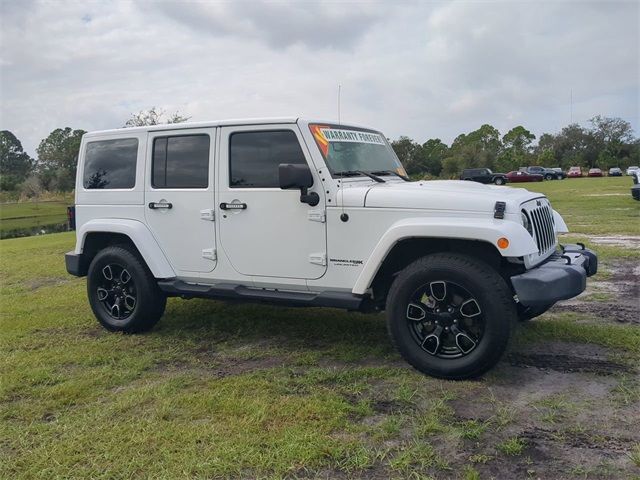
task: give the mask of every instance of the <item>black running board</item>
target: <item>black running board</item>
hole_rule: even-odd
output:
[[[360,296],[347,292],[327,291],[319,293],[296,292],[268,289],[250,288],[243,285],[231,284],[218,284],[214,285],[192,284],[176,279],[158,280],[159,288],[169,296],[178,296],[186,298],[207,298],[273,304],[297,307],[325,307],[340,308],[350,310],[364,310],[369,303],[368,297]]]

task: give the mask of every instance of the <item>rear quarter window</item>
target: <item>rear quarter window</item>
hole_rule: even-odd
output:
[[[121,139],[94,141],[87,143],[85,154],[83,177],[83,185],[85,189],[129,189],[135,187],[138,144],[137,138],[125,138]]]

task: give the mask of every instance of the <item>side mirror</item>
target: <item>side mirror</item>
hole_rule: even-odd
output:
[[[312,186],[314,182],[310,168],[305,164],[279,164],[279,181],[281,189],[301,189],[300,202],[305,203],[311,206],[315,206],[320,202],[320,197],[316,192],[308,193],[308,188]]]

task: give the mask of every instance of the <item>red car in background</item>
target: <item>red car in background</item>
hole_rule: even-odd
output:
[[[540,182],[544,180],[544,176],[540,174],[533,174],[523,171],[512,171],[508,173],[507,172],[506,176],[510,182],[514,183],[523,182]]]
[[[588,177],[602,177],[603,175],[602,170],[598,168],[591,168],[588,172]]]
[[[567,177],[570,178],[575,178],[582,177],[583,175],[581,169],[582,168],[575,166],[577,167],[570,167],[567,173]]]

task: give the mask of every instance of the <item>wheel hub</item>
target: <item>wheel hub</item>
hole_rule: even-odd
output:
[[[484,319],[478,302],[466,289],[452,282],[441,280],[424,285],[416,290],[412,296],[406,311],[407,322],[413,337],[423,350],[432,355],[445,358],[453,358],[466,355],[475,349],[481,338],[484,330]]]

